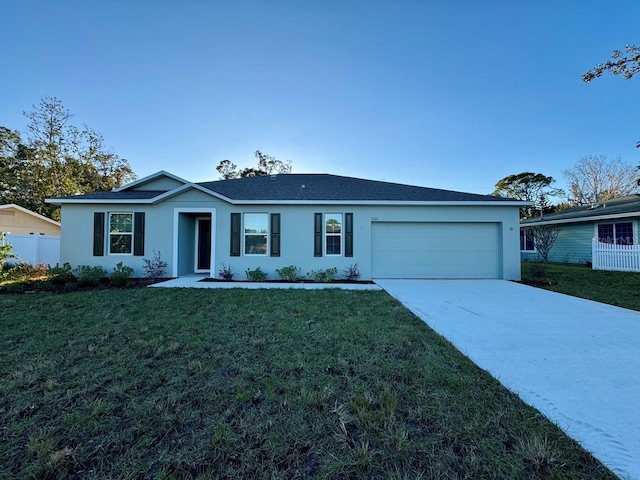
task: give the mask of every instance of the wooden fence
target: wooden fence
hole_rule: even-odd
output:
[[[595,270],[610,270],[621,271],[640,272],[640,245],[617,245],[600,242],[594,238],[592,244],[592,268]]]

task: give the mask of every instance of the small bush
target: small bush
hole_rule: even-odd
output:
[[[283,280],[291,282],[294,282],[300,279],[300,275],[301,269],[292,265],[288,266],[275,270],[281,278]]]
[[[69,282],[75,280],[71,265],[67,261],[61,266],[57,263],[55,267],[50,267],[48,273],[48,277],[51,282],[55,284],[64,284]]]
[[[545,266],[541,263],[533,263],[530,269],[530,274],[532,278],[539,280],[544,278],[546,274],[546,270]]]
[[[260,267],[258,267],[254,270],[247,269],[246,271],[246,275],[247,279],[248,280],[252,282],[262,282],[266,281],[267,277],[267,273],[263,271],[262,271]]]
[[[221,268],[218,273],[221,279],[227,281],[232,281],[235,274],[234,273],[230,265],[226,265],[223,263]]]
[[[161,259],[161,252],[154,249],[153,254],[151,259],[143,258],[144,265],[143,269],[145,273],[145,276],[153,280],[166,277],[166,273],[167,263]]]
[[[101,266],[97,266],[93,267],[85,265],[81,265],[75,270],[75,274],[77,277],[78,285],[82,287],[87,286],[96,286],[100,284],[102,277],[105,277],[107,273],[105,269]]]
[[[355,281],[359,280],[361,275],[359,271],[358,264],[359,263],[355,263],[346,268],[344,271],[345,276],[347,280],[351,281]]]
[[[111,275],[109,280],[112,285],[116,287],[122,287],[126,286],[130,278],[134,271],[132,267],[127,266],[123,265],[123,262],[119,262],[114,269]]]
[[[310,277],[316,282],[324,283],[331,282],[334,278],[337,272],[337,268],[333,267],[325,270],[313,270],[307,275]]]

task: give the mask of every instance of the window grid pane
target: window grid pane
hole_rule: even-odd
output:
[[[109,216],[109,254],[132,254],[133,232],[133,213],[111,213]]]
[[[123,214],[110,214],[110,233],[131,233],[133,230],[133,215],[128,213]]]
[[[268,231],[268,225],[269,215],[265,213],[246,213],[244,216],[244,228],[245,246],[244,251],[245,255],[268,255],[268,245],[267,241]]]
[[[337,235],[327,235],[326,240],[326,255],[341,255],[341,236]]]
[[[130,254],[132,245],[132,235],[115,235],[111,234],[110,237],[110,254]]]
[[[614,242],[613,228],[613,224],[602,224],[598,226],[598,238],[599,242],[613,244]]]
[[[632,223],[628,222],[623,223],[615,223],[615,232],[616,244],[623,245],[632,245],[634,244]]]

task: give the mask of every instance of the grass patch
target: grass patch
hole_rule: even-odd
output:
[[[530,262],[522,262],[522,282],[553,291],[600,302],[640,311],[640,273],[594,270],[584,265],[562,264],[545,264]]]
[[[260,290],[139,289],[135,290],[101,290],[84,293],[0,296],[0,349],[0,478],[209,478],[456,479],[460,478],[545,479],[551,478],[614,479],[613,475],[550,422],[476,366],[384,292]]]

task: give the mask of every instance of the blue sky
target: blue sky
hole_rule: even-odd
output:
[[[488,194],[499,178],[526,170],[552,175],[564,187],[562,172],[587,155],[602,155],[640,164],[640,150],[634,147],[640,136],[640,77],[628,81],[608,75],[585,85],[580,74],[609,58],[614,49],[639,42],[640,2],[634,1],[309,1],[26,1],[5,3],[0,20],[0,73],[0,125],[25,132],[27,122],[22,113],[44,97],[57,97],[74,115],[74,124],[86,124],[103,134],[109,148],[128,161],[140,178],[162,169],[195,182],[219,178],[215,166],[225,158],[241,166],[254,165],[256,148],[281,160],[292,160],[294,172],[330,173]]]

